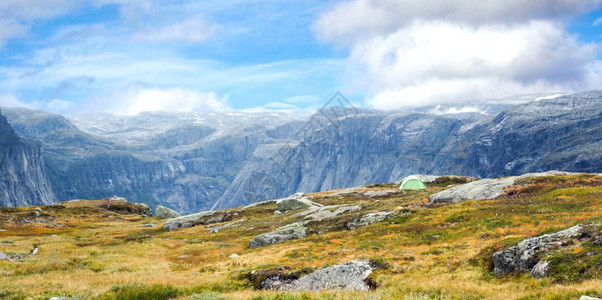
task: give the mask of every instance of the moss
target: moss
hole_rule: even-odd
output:
[[[152,285],[148,286],[142,285],[122,285],[113,287],[110,291],[104,294],[100,298],[103,300],[136,300],[140,299],[151,300],[163,300],[175,298],[180,296],[180,291],[173,287],[165,285]]]

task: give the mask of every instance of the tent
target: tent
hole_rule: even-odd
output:
[[[417,177],[415,176],[407,176],[402,182],[399,188],[401,190],[422,190],[426,189],[424,182]]]

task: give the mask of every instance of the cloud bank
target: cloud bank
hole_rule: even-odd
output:
[[[489,0],[485,1],[465,0],[438,1],[406,0],[389,1],[381,0],[354,0],[339,4],[319,17],[313,27],[317,36],[322,40],[350,50],[348,63],[368,92],[365,104],[380,109],[393,109],[405,106],[464,101],[523,93],[566,91],[575,91],[598,88],[602,82],[602,66],[597,55],[598,45],[579,42],[577,37],[568,33],[565,27],[569,19],[599,7],[602,0],[569,0],[551,1]]]

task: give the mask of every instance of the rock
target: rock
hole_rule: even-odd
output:
[[[37,255],[39,251],[39,250],[36,246],[36,249],[35,247],[31,253],[31,255]]]
[[[283,213],[278,210],[276,210],[272,213],[275,215],[280,215]]]
[[[117,202],[124,203],[128,202],[126,198],[116,196],[112,196],[112,197],[106,199],[113,202]]]
[[[224,224],[206,228],[206,230],[210,231],[210,233],[216,233],[224,229],[237,226],[243,222],[244,222],[248,219],[241,219],[236,221]]]
[[[386,219],[391,217],[391,213],[389,212],[377,212],[375,213],[371,213],[364,215],[357,219],[350,221],[345,224],[345,228],[346,228],[350,230],[365,226],[382,221]]]
[[[602,300],[601,298],[592,297],[590,296],[582,295],[579,300]]]
[[[235,253],[236,254],[232,254],[228,256],[230,259],[234,259],[239,257],[239,255]]]
[[[49,298],[49,300],[66,300],[66,298],[62,297],[53,297]]]
[[[386,190],[368,191],[363,193],[365,197],[372,198],[379,197],[383,197],[398,193],[398,190],[396,189],[392,189],[394,190]]]
[[[13,261],[13,259],[4,253],[2,252],[0,252],[0,261],[4,260]]]
[[[296,215],[297,216],[306,215],[305,219],[310,219],[316,221],[333,218],[345,213],[361,210],[361,205],[345,205],[343,206],[326,206],[317,208],[317,207],[301,213]]]
[[[161,205],[158,205],[155,210],[155,216],[159,218],[169,219],[170,218],[176,218],[181,216],[181,214],[171,209]]]
[[[139,225],[139,227],[152,228],[156,228],[157,226],[157,224],[151,223],[147,223],[145,224]]]
[[[216,215],[216,211],[204,211],[206,212],[201,212],[194,214],[179,217],[170,219],[165,222],[162,228],[167,231],[171,231],[175,230],[179,228],[185,228],[192,227],[198,225],[206,225],[210,222],[215,223],[219,222],[214,218],[208,218]]]
[[[535,278],[542,278],[547,276],[548,267],[549,263],[548,261],[542,261],[544,260],[540,261],[532,268],[530,275]]]
[[[372,272],[373,268],[368,261],[355,260],[342,264],[336,265],[316,271],[313,273],[302,277],[292,282],[281,287],[281,290],[292,291],[317,291],[331,289],[339,289],[357,291],[367,291],[371,288],[367,281],[369,276]]]
[[[519,176],[515,176],[499,179],[483,179],[471,182],[454,187],[434,194],[429,197],[430,204],[447,203],[455,203],[470,200],[480,200],[493,199],[503,195],[506,189],[511,186],[520,179],[535,177],[570,174],[569,172],[549,171],[550,172],[538,173],[530,173]]]
[[[493,255],[494,272],[496,276],[500,276],[505,273],[524,272],[531,271],[538,264],[537,255],[543,251],[561,246],[566,243],[569,239],[578,237],[583,226],[579,224],[570,228],[555,233],[532,237],[523,240],[516,245],[505,250],[497,251]],[[539,268],[543,268],[542,264]],[[545,269],[548,269],[546,264]]]
[[[296,222],[279,228],[271,232],[262,234],[252,239],[249,243],[249,248],[255,248],[281,243],[288,240],[302,238],[306,236],[307,232],[306,222]]]
[[[309,200],[308,198],[304,197],[302,193],[297,193],[287,198],[276,200],[277,207],[277,211],[284,213],[285,212],[293,210],[304,209],[310,207],[321,207],[322,205]]]

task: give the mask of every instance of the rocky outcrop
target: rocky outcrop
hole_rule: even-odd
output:
[[[13,259],[4,253],[2,252],[0,252],[0,261],[5,260],[9,261],[13,261]]]
[[[547,234],[535,237],[531,237],[523,240],[516,245],[504,250],[493,253],[494,275],[499,276],[505,273],[526,272],[530,272],[537,276],[545,276],[548,264],[540,263],[538,255],[550,249],[566,246],[570,239],[579,237],[584,226],[582,225],[575,226],[552,234]],[[535,271],[534,266],[538,266]]]
[[[484,179],[471,182],[454,187],[434,194],[429,196],[430,204],[447,203],[455,203],[470,200],[480,200],[493,199],[502,196],[505,192],[506,189],[515,184],[518,180],[534,177],[570,174],[568,172],[552,171],[540,173],[531,173],[518,176],[514,176],[498,179]]]
[[[167,219],[172,218],[176,218],[181,216],[181,214],[171,209],[161,205],[158,205],[155,210],[155,216],[159,218],[165,218]]]
[[[284,242],[285,241],[293,239],[297,239],[305,237],[307,234],[307,221],[302,221],[286,225],[275,230],[274,231],[262,234],[252,239],[249,243],[249,248],[257,248]]]
[[[206,228],[210,233],[217,233],[222,230],[228,228],[239,226],[242,223],[247,221],[248,220],[243,218],[235,221],[223,224],[210,227]]]
[[[175,230],[179,228],[187,228],[199,225],[207,225],[221,222],[225,220],[228,215],[226,212],[207,211],[205,212],[201,212],[194,214],[179,217],[170,219],[165,222],[162,228],[167,231],[171,231]]]
[[[365,226],[379,222],[380,222],[391,217],[392,216],[391,212],[376,212],[374,213],[370,213],[348,222],[345,224],[345,228],[349,229],[350,230]]]
[[[314,202],[303,196],[303,194],[295,194],[288,198],[282,199],[276,201],[277,207],[278,212],[285,212],[293,210],[305,209],[311,207],[319,207],[323,206]]]
[[[52,186],[48,178],[41,145],[39,143],[26,140],[18,136],[9,124],[4,116],[0,114],[0,206],[17,206],[48,205],[54,203],[56,199]]]
[[[289,291],[315,291],[335,289],[339,289],[353,291],[368,291],[371,287],[369,277],[373,270],[373,268],[368,261],[356,260],[318,270],[310,274],[293,281],[291,283],[282,285],[279,289]]]

